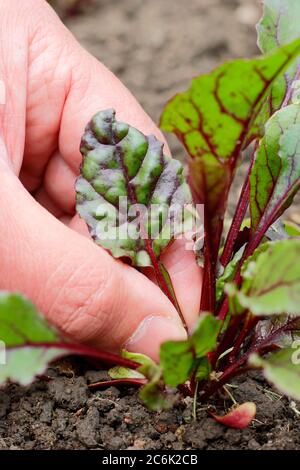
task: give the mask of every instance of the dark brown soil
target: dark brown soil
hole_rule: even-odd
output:
[[[228,429],[213,421],[204,409],[198,409],[196,422],[192,415],[192,399],[179,397],[174,410],[155,414],[144,408],[138,400],[136,390],[128,389],[118,390],[114,387],[91,393],[86,385],[104,377],[102,372],[93,371],[68,373],[64,367],[52,367],[49,373],[52,377],[51,382],[38,381],[28,388],[11,385],[0,392],[0,449],[194,449],[300,449],[300,412],[286,399],[272,392],[260,377],[252,374],[236,383],[237,388],[232,388],[231,392],[239,403],[254,401],[258,406],[257,418],[249,428],[243,431]],[[257,53],[255,33],[253,26],[260,14],[259,2],[255,0],[91,0],[87,6],[85,1],[82,14],[66,18],[64,7],[60,11],[67,24],[81,43],[116,73],[137,97],[156,122],[165,101],[178,91],[186,87],[191,77],[208,71],[223,60],[240,56],[250,56]],[[170,138],[173,155],[181,157],[183,153],[178,143]],[[233,402],[224,399],[217,403],[218,412],[223,413]],[[237,192],[241,185],[243,170],[237,178],[231,200],[236,201]],[[300,222],[299,208],[290,211],[290,217],[296,222]],[[70,0],[54,0],[57,5],[69,4]]]
[[[198,408],[196,422],[192,414],[192,399],[179,397],[173,410],[159,413],[149,412],[139,401],[136,390],[127,388],[120,391],[114,387],[91,393],[86,384],[104,378],[104,372],[88,371],[84,374],[71,376],[60,368],[53,368],[48,372],[54,379],[48,382],[38,381],[26,389],[13,385],[7,387],[5,391],[0,392],[0,449],[105,449],[109,450],[144,449],[234,449],[300,449],[300,419],[297,411],[293,411],[288,400],[272,392],[258,376],[249,376],[235,383],[236,387],[230,390],[237,402],[256,401],[258,408],[256,419],[248,429],[242,431],[226,428],[212,420],[205,409]],[[218,411],[223,413],[226,408],[231,406],[232,402],[224,397],[218,404]]]

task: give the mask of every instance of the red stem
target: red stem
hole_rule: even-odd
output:
[[[253,331],[260,318],[258,317],[253,318],[249,313],[246,318],[245,322],[236,341],[233,349],[229,356],[228,360],[229,364],[232,364],[235,360],[238,353],[244,341],[252,329]]]
[[[216,275],[216,271],[217,257],[218,247],[214,246],[214,240],[219,240],[221,235],[222,225],[223,227],[223,221],[219,220],[219,228],[215,227],[214,231],[219,233],[213,233],[210,222],[211,222],[211,215],[204,209],[204,225],[205,229],[204,248],[204,267],[203,271],[204,273],[201,298],[200,311],[209,311],[213,313],[215,312],[216,304],[215,287]]]
[[[184,328],[188,333],[188,328],[184,317],[177,301],[173,296],[169,288],[161,270],[159,262],[153,250],[152,245],[150,240],[145,235],[144,239],[146,250],[149,255],[155,274],[156,279],[160,288],[163,292],[168,298],[175,307],[179,315],[182,322]]]
[[[228,264],[232,257],[233,253],[233,249],[243,221],[249,204],[250,186],[250,176],[253,165],[255,158],[256,151],[258,146],[258,142],[256,142],[251,156],[250,163],[248,169],[240,195],[238,203],[226,240],[222,254],[220,259],[221,263],[224,267]]]
[[[92,390],[96,390],[102,388],[113,386],[127,385],[131,386],[135,386],[139,387],[144,385],[147,383],[147,379],[130,378],[124,379],[116,379],[104,381],[102,381],[94,383],[88,385],[88,388]]]
[[[241,371],[241,367],[245,364],[249,357],[252,353],[258,353],[264,351],[264,354],[270,346],[272,342],[279,334],[292,328],[294,323],[299,320],[299,317],[295,318],[286,324],[276,330],[267,337],[258,342],[253,344],[246,353],[243,354],[241,358],[237,360],[234,364],[230,365],[222,374],[218,381],[212,383],[211,385],[201,397],[200,395],[200,401],[203,402],[210,398],[210,397],[230,379],[244,371],[244,367]]]
[[[141,365],[136,362],[122,357],[116,354],[100,350],[96,348],[79,344],[73,343],[62,342],[58,343],[53,342],[49,343],[41,342],[37,343],[27,342],[26,343],[10,347],[7,347],[7,349],[20,349],[25,347],[40,348],[53,348],[62,350],[62,356],[67,356],[63,351],[67,351],[69,355],[78,355],[97,359],[102,362],[114,365],[118,365],[124,367],[133,369],[137,369]]]

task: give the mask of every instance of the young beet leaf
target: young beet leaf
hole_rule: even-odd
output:
[[[263,18],[258,27],[260,47],[268,56],[257,59],[232,61],[194,80],[187,91],[176,96],[167,105],[162,116],[162,127],[178,136],[189,153],[190,181],[195,201],[205,204],[204,282],[200,316],[194,330],[184,341],[162,343],[159,364],[144,355],[122,351],[120,356],[62,340],[59,334],[49,326],[30,303],[18,294],[1,293],[0,300],[1,358],[0,385],[11,379],[25,385],[45,371],[48,363],[64,355],[83,355],[114,366],[109,372],[111,379],[106,384],[128,384],[140,386],[140,398],[153,411],[170,407],[174,400],[174,387],[194,397],[194,410],[196,415],[196,398],[205,403],[214,393],[223,391],[232,397],[226,385],[232,378],[254,367],[262,369],[264,376],[282,392],[300,400],[300,231],[289,223],[278,227],[272,225],[291,203],[300,186],[300,107],[293,93],[298,76],[300,45],[300,3],[295,0],[266,0]],[[80,175],[76,182],[77,211],[86,222],[94,241],[112,254],[138,268],[153,267],[159,285],[176,307],[185,326],[170,277],[160,259],[162,253],[176,237],[195,229],[195,216],[189,189],[180,163],[163,154],[163,145],[153,136],[146,136],[128,124],[116,120],[112,109],[97,113],[86,127],[81,144],[83,159]],[[221,237],[228,194],[241,153],[253,139],[257,140],[240,200],[225,244],[221,247]],[[250,402],[236,407],[224,416],[212,414],[219,423],[243,429],[255,416],[255,405]],[[249,203],[251,219],[248,224],[244,219]],[[102,382],[89,386],[94,389],[106,385]]]
[[[251,311],[253,315],[279,315],[285,313],[295,316],[300,316],[300,265],[297,261],[300,257],[300,239],[289,239],[266,244],[266,249],[258,249],[259,254],[247,260],[242,270],[242,282],[241,289],[235,295],[238,302],[243,309]]]
[[[206,238],[204,251],[205,263],[202,309],[214,311],[215,305],[215,288],[214,283],[218,251],[223,225],[223,220],[229,189],[231,185],[237,162],[244,147],[250,140],[259,135],[254,129],[255,121],[269,94],[273,83],[286,69],[300,53],[300,38],[292,43],[278,50],[268,57],[249,60],[236,60],[220,66],[209,75],[203,75],[193,80],[191,86],[186,92],[176,95],[167,105],[162,115],[161,125],[164,130],[175,133],[183,143],[189,155],[190,173],[190,181],[196,202],[204,204]]]
[[[153,259],[159,256],[176,235],[180,235],[182,231],[182,210],[185,204],[191,203],[191,195],[183,174],[183,167],[179,162],[163,154],[163,144],[153,136],[144,136],[141,132],[129,125],[115,121],[115,110],[106,110],[96,114],[86,128],[81,144],[81,151],[84,157],[81,169],[81,175],[76,181],[77,203],[77,211],[87,223],[92,236],[97,243],[109,250],[114,257],[128,258],[134,266],[153,266]]]
[[[294,196],[300,188],[300,105],[290,105],[274,114],[267,124],[264,137],[261,141],[250,176],[250,201],[251,223],[251,240],[247,250],[248,253],[258,245],[269,227],[284,211],[292,202]]]
[[[291,397],[297,400],[300,400],[300,341],[295,342],[295,347],[284,349],[270,355],[263,359],[255,354],[251,355],[249,362],[254,367],[262,368],[265,378],[271,383],[282,393]]]
[[[300,4],[299,0],[265,0],[264,5],[264,13],[262,18],[257,26],[258,38],[258,45],[264,54],[272,53],[279,47],[284,45],[296,39],[300,36],[300,25],[299,21],[300,13]],[[292,95],[292,83],[300,78],[300,61],[298,58],[285,72],[285,74],[277,79],[265,107],[259,117],[260,121],[266,120],[266,117],[270,117],[273,113],[284,105],[288,103]]]
[[[168,274],[158,258],[167,246],[179,235],[193,227],[189,225],[192,221],[191,204],[191,194],[183,173],[183,167],[179,162],[163,154],[163,144],[153,136],[146,136],[132,126],[115,120],[115,110],[105,110],[95,115],[86,128],[81,144],[83,159],[80,177],[76,180],[77,211],[86,222],[95,242],[108,250],[116,258],[127,258],[136,267],[151,266],[154,270],[159,285],[176,307],[184,323]]]
[[[62,357],[68,355],[79,355],[92,357],[104,363],[115,363],[125,367],[130,367],[135,368],[139,364],[124,358],[92,348],[62,341],[59,334],[51,327],[28,300],[18,294],[2,292],[0,295],[0,336],[1,342],[0,359],[0,385],[5,384],[7,380],[19,383],[22,385],[28,385],[33,381],[35,377],[44,373],[49,363]]]

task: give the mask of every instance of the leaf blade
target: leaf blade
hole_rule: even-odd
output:
[[[183,231],[184,222],[190,214],[182,208],[191,201],[191,195],[180,163],[163,154],[163,145],[153,136],[144,136],[141,132],[129,125],[116,121],[114,110],[110,109],[96,114],[87,126],[81,144],[83,159],[81,174],[76,182],[77,211],[87,224],[94,241],[109,251],[115,257],[129,258],[134,266],[152,266],[147,239],[154,254],[157,258],[173,239]]]
[[[300,240],[296,238],[266,243],[256,251],[251,259],[246,261],[242,271],[243,280],[241,290],[233,289],[233,294],[244,309],[249,309],[255,315],[274,315],[287,314],[295,316],[300,315],[300,265],[294,261],[300,256]]]
[[[291,105],[275,113],[266,126],[265,135],[261,141],[259,148],[257,152],[250,176],[250,205],[252,238],[261,237],[275,220],[281,215],[292,202],[295,195],[300,187],[300,107],[296,105]]]

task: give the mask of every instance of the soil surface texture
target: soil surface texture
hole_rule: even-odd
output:
[[[106,373],[87,369],[80,365],[67,362],[51,368],[48,373],[52,380],[39,380],[27,388],[11,385],[0,391],[0,449],[245,449],[300,449],[300,406],[272,391],[258,374],[251,373],[246,377],[238,379],[230,390],[237,402],[254,401],[257,405],[257,418],[248,429],[241,431],[227,428],[213,421],[205,408],[197,408],[197,420],[193,419],[193,399],[178,397],[174,410],[151,414],[139,401],[136,390],[125,388],[119,390],[113,387],[92,393],[88,388],[88,384],[103,379]],[[164,103],[177,92],[185,89],[193,76],[207,72],[224,60],[243,56],[248,57],[258,53],[254,25],[262,12],[257,0],[93,0],[82,2],[74,0],[53,0],[60,15],[82,45],[103,62],[121,79],[138,99],[155,121],[158,121]],[[226,396],[213,403],[221,415],[232,405],[232,401]],[[236,201],[244,172],[245,164],[237,176],[231,198]],[[176,140],[168,136],[174,156],[182,158],[183,150]],[[290,220],[300,223],[299,205],[289,211]]]

